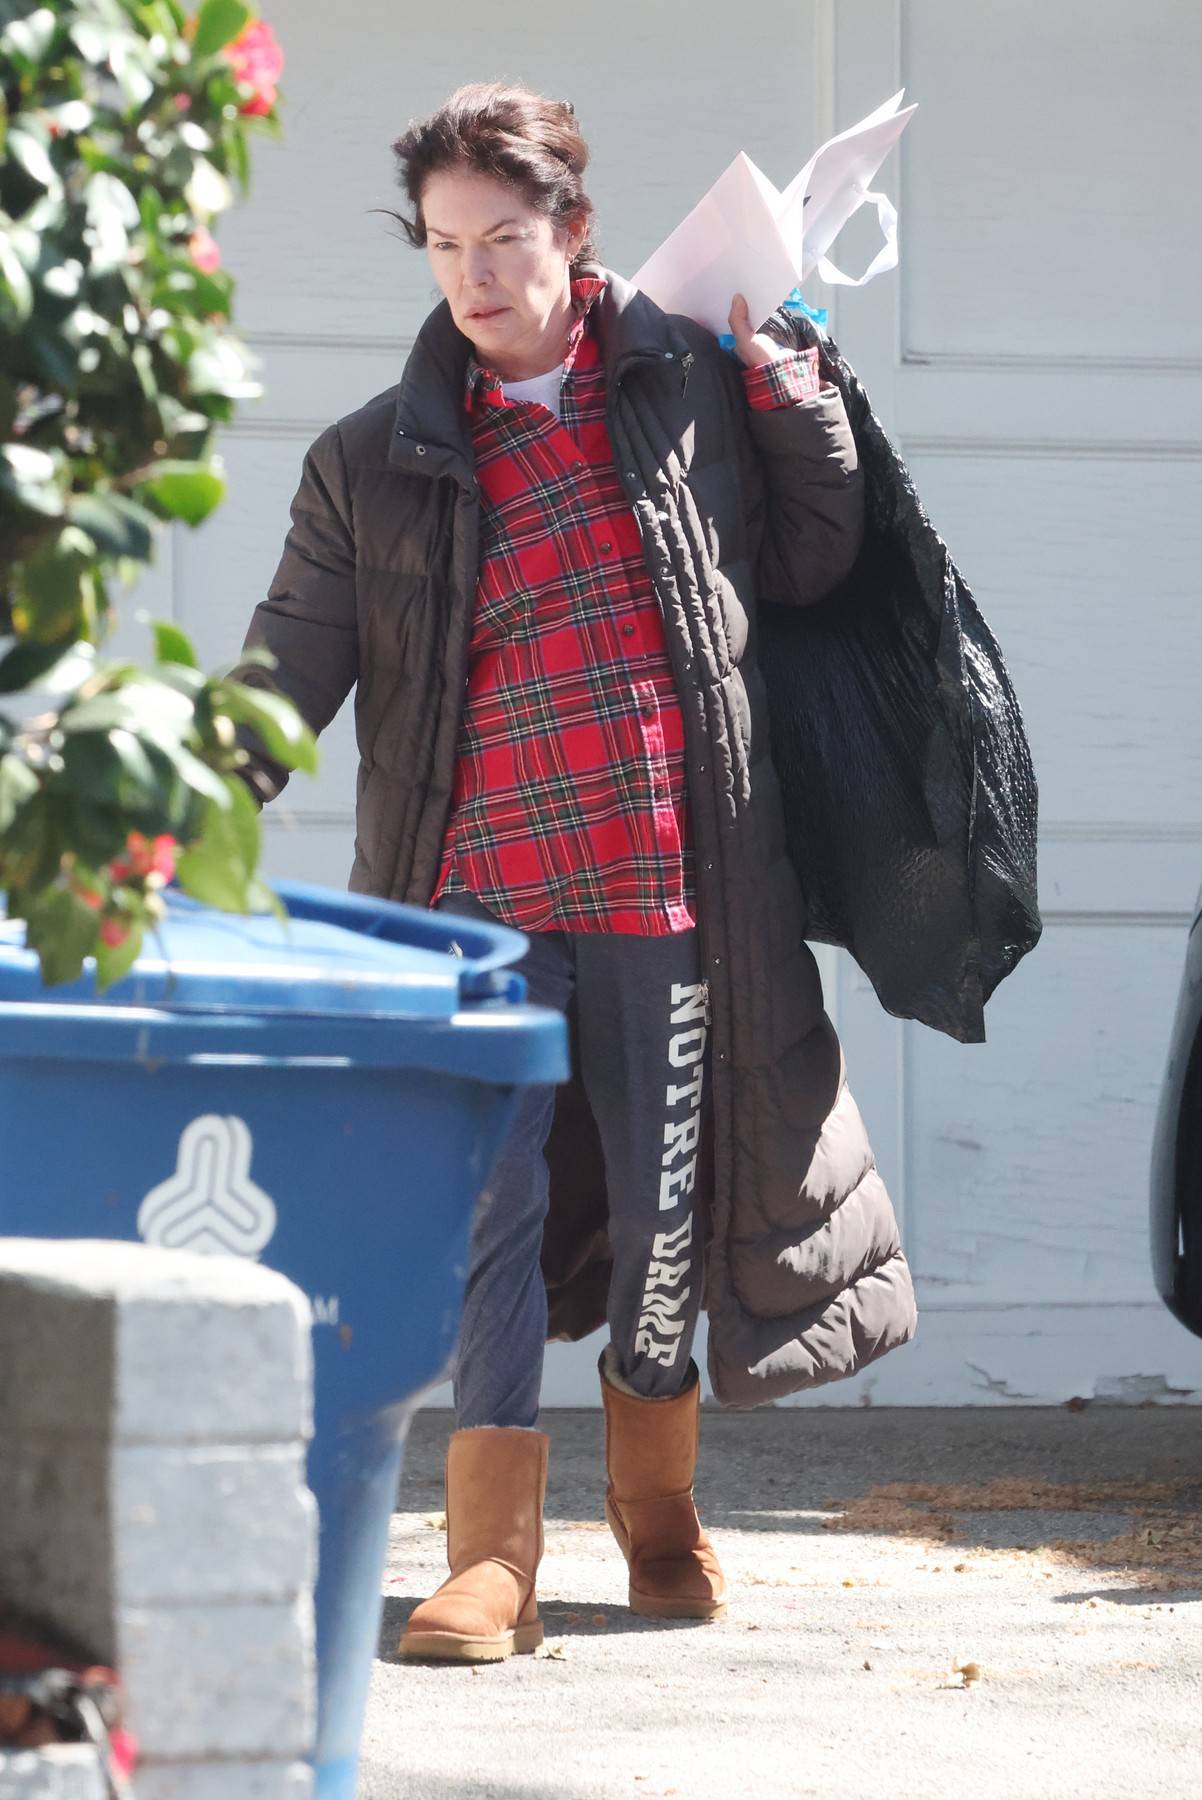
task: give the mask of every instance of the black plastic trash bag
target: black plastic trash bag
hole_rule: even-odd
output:
[[[777,313],[771,323],[774,336],[819,346],[822,373],[842,389],[865,477],[867,520],[864,547],[849,577],[824,603],[807,609],[765,604],[760,616],[760,660],[769,695],[773,754],[783,792],[790,853],[807,907],[807,938],[843,946],[854,956],[889,1013],[921,1021],[964,1042],[984,1041],[984,1002],[1041,935],[1036,886],[1037,787],[1017,699],[994,638],[917,497],[910,476],[871,409],[866,393],[833,343],[803,318]]]

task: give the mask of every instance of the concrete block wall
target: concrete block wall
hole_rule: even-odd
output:
[[[311,1424],[311,1356],[308,1302],[287,1279],[246,1260],[106,1242],[0,1239],[0,1600],[61,1630],[122,1673],[129,1725],[141,1744],[136,1800],[306,1800],[312,1781],[304,1759],[313,1742],[313,1599],[316,1511],[304,1481],[304,1455]],[[17,1756],[0,1754],[0,1798],[17,1775]]]

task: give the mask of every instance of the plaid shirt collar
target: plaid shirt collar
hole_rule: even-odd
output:
[[[579,275],[571,278],[571,298],[576,317],[569,338],[565,364],[566,371],[572,370],[579,345],[588,326],[592,310],[607,285],[605,279],[593,276]],[[487,405],[504,406],[505,402],[501,378],[493,371],[480,364],[473,350],[467,361],[464,386],[464,409],[471,414],[478,399]]]

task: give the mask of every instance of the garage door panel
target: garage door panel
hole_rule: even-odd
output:
[[[291,787],[282,799],[263,812],[262,872],[269,881],[294,880],[340,889],[346,886],[354,856],[354,822],[352,813],[314,815],[296,811],[290,805]]]
[[[604,252],[615,268],[633,270],[712,182],[739,148],[745,148],[776,182],[787,182],[814,145],[814,4],[786,8],[771,20],[771,54],[753,57],[754,79],[733,80],[722,44],[730,38],[730,13],[720,0],[614,0],[603,16],[565,8],[556,0],[527,0],[501,17],[488,0],[461,0],[449,31],[441,19],[424,23],[391,0],[357,0],[353,29],[331,30],[328,9],[311,0],[292,0],[278,29],[286,54],[283,144],[256,146],[254,197],[221,227],[230,266],[240,278],[239,318],[253,332],[359,336],[412,335],[436,298],[424,256],[408,250],[396,226],[370,209],[404,209],[389,147],[412,117],[426,114],[463,80],[505,74],[571,100],[584,127],[605,145],[588,184],[600,217]]]
[[[1202,838],[1202,735],[1197,728],[1202,659],[1197,570],[1202,560],[1202,531],[1195,506],[1199,464],[1190,460],[1147,462],[969,455],[917,455],[912,468],[920,491],[1002,645],[1029,729],[1045,820],[1170,822],[1196,820]]]
[[[1072,1302],[1150,1298],[1147,1244],[1147,1190],[1151,1135],[1183,955],[1185,928],[1083,923],[1049,926],[1037,951],[1000,989],[988,1007],[988,1043],[967,1049],[913,1025],[906,1027],[907,1197],[908,1250],[919,1281],[934,1298]]]
[[[1144,348],[1198,362],[1196,296],[1202,283],[1202,243],[1186,223],[1197,216],[1197,164],[1182,142],[1183,121],[1194,116],[1202,69],[1202,15],[1171,0],[1131,7],[1122,0],[1016,0],[1002,12],[965,6],[954,0],[912,0],[902,8],[902,78],[923,109],[903,143],[903,346],[930,356],[1022,355],[1034,343],[1045,356],[1112,358],[1117,351],[1115,318],[1106,302],[1123,285],[1138,297],[1139,314],[1156,320],[1155,343],[1149,347],[1130,314],[1120,334],[1129,357]]]

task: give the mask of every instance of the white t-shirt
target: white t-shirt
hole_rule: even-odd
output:
[[[563,371],[563,363],[545,374],[519,381],[503,381],[502,388],[505,398],[511,401],[536,402],[546,407],[557,419],[561,417],[560,394]]]

